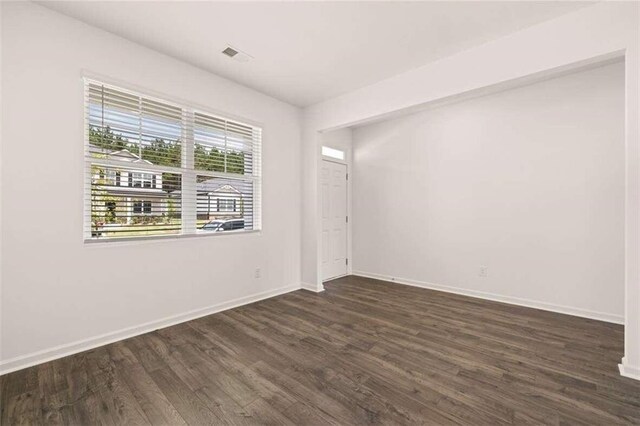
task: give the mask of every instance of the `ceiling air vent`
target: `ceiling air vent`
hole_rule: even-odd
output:
[[[239,50],[229,46],[228,46],[221,52],[225,55],[239,62],[247,62],[252,59],[253,59],[253,57]]]
[[[232,58],[238,54],[239,52],[236,50],[230,47],[226,47],[222,52],[224,54]]]

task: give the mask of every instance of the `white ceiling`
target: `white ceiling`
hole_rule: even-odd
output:
[[[584,6],[586,2],[260,2],[137,2],[103,1],[99,2],[47,1],[40,4],[78,19],[298,106],[306,106],[376,82],[424,64]],[[247,63],[239,63],[220,53],[228,44],[253,56],[253,60]]]

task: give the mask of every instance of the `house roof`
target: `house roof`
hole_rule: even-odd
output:
[[[228,193],[232,193],[241,194],[241,192],[231,185],[227,184],[224,184],[217,189],[209,192],[216,193],[223,192]]]
[[[131,152],[127,149],[123,149],[121,150],[115,151],[108,153],[108,157],[116,157],[124,161],[128,161],[134,163],[143,163],[152,165],[153,163],[147,160],[143,159],[138,155]]]

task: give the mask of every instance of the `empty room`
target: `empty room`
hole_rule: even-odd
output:
[[[0,1],[0,425],[362,425],[497,425],[640,425],[640,3],[571,1],[21,1]]]

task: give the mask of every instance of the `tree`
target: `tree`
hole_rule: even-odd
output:
[[[182,147],[180,140],[169,142],[157,137],[152,143],[143,145],[141,149],[142,158],[149,161],[154,164],[164,166],[177,167],[181,167]],[[181,174],[164,172],[162,175],[162,189],[168,193],[176,191],[181,189]]]
[[[182,151],[181,140],[177,140],[168,142],[161,138],[157,138],[149,144],[143,144],[140,151],[143,159],[145,159],[157,165],[176,167],[181,167],[181,161]]]
[[[217,149],[217,148],[206,149],[203,145],[196,143],[194,150],[194,159],[196,170],[202,170],[218,172],[224,172],[238,174],[245,174],[244,161],[244,153],[231,151],[226,153],[226,171],[225,168],[225,152]]]
[[[244,152],[229,152],[227,155],[227,172],[230,173],[241,174],[245,174],[244,156]]]
[[[92,196],[91,210],[92,234],[99,235],[100,227],[105,223],[116,223],[118,219],[118,213],[125,210],[123,199],[109,194],[104,188],[110,184],[106,171],[104,167],[92,165],[91,170],[92,181],[91,188],[91,198]]]
[[[178,218],[180,217],[175,207],[175,202],[170,196],[167,200],[167,217],[170,219],[174,218]]]
[[[89,133],[89,140],[90,144],[109,151],[115,151],[127,149],[135,154],[140,154],[142,159],[147,160],[156,165],[175,167],[180,167],[182,162],[182,146],[180,140],[168,141],[162,138],[155,138],[152,142],[143,144],[139,147],[137,142],[133,143],[121,135],[116,133],[108,126],[103,128],[98,126],[90,126]],[[196,143],[194,149],[194,160],[196,169],[200,170],[238,174],[245,174],[245,156],[243,152],[237,151],[225,152],[216,148],[207,149],[203,144]],[[168,180],[175,180],[175,174],[167,174]]]
[[[180,174],[164,172],[162,175],[162,188],[165,192],[170,193],[176,191],[181,190],[181,176]]]
[[[113,132],[109,125],[103,128],[96,126],[90,126],[89,131],[89,141],[92,145],[108,150],[116,151],[132,147],[128,140],[120,135]]]

